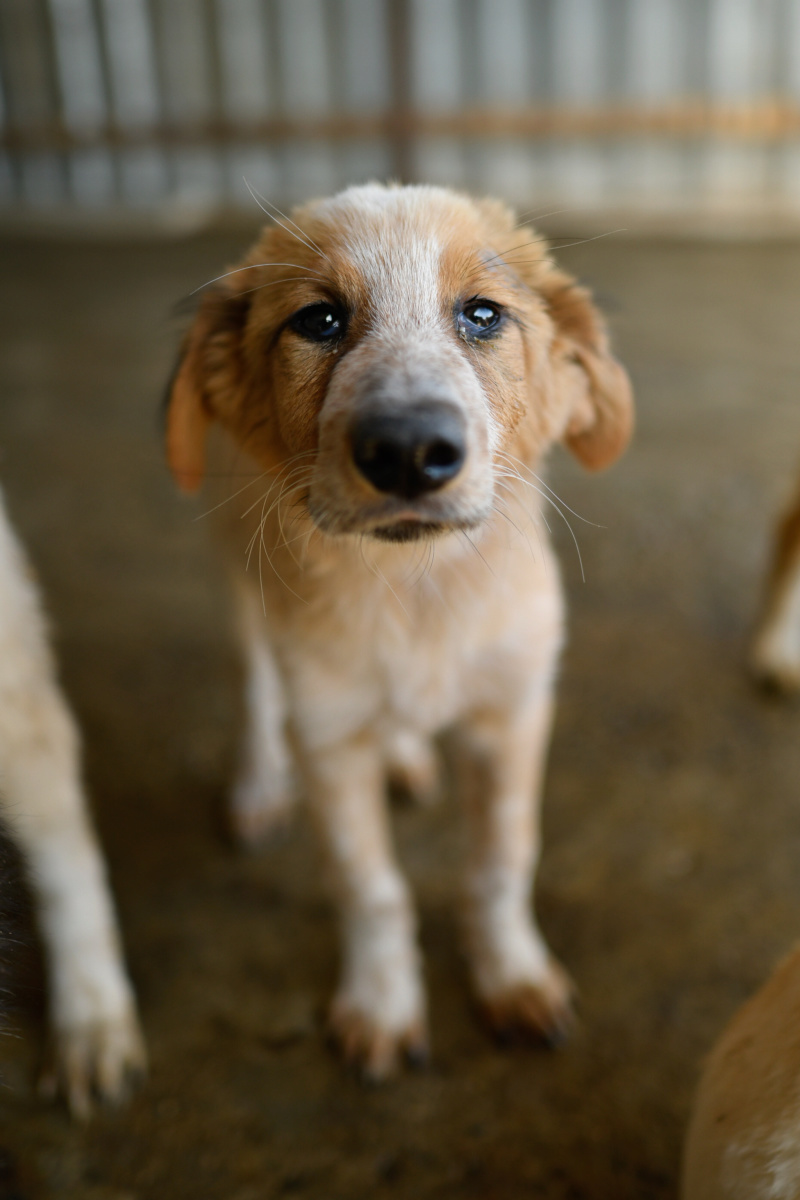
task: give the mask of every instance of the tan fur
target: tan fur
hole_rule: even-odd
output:
[[[773,561],[768,580],[762,614],[754,640],[751,658],[753,669],[757,676],[787,692],[797,691],[800,687],[800,487],[797,494],[778,526]]]
[[[305,207],[261,236],[240,267],[213,284],[186,341],[168,419],[168,456],[179,484],[195,486],[207,421],[216,426],[210,446],[214,479],[233,466],[245,489],[233,497],[234,477],[212,497],[236,586],[249,673],[250,731],[234,796],[234,820],[244,837],[284,815],[289,787],[288,745],[329,852],[343,921],[344,968],[331,1019],[345,1053],[376,1077],[392,1071],[402,1053],[421,1054],[426,1042],[425,1002],[409,892],[393,857],[383,794],[386,770],[403,773],[424,792],[436,774],[429,740],[450,729],[457,747],[469,839],[462,914],[476,998],[494,1026],[559,1037],[568,1021],[568,982],[547,951],[530,913],[530,893],[538,852],[538,800],[549,735],[552,685],[562,638],[562,602],[557,570],[538,515],[542,487],[530,471],[560,438],[588,467],[603,467],[621,452],[630,434],[632,410],[628,377],[610,355],[606,334],[588,295],[553,265],[542,239],[517,227],[505,207],[433,188],[384,188],[372,184]],[[430,399],[446,401],[463,419],[467,450],[464,466],[446,486],[411,500],[377,491],[355,467],[350,440],[352,421],[378,401],[392,410]],[[325,346],[306,340],[286,325],[295,312],[320,301],[337,303],[350,316],[343,340]],[[505,313],[496,338],[475,340],[457,324],[456,314],[478,297]],[[402,527],[423,536],[407,544],[386,543],[381,532]]]
[[[686,1143],[683,1173],[682,1200],[796,1200],[800,1195],[800,948],[796,948],[779,966],[763,988],[737,1012],[712,1051],[699,1086]]]

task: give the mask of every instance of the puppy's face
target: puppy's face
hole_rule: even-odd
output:
[[[177,480],[190,491],[202,480],[204,435],[209,420],[218,420],[267,470],[283,469],[299,486],[312,519],[323,532],[366,534],[386,540],[404,540],[477,525],[491,513],[498,476],[508,471],[509,456],[532,464],[559,437],[589,466],[605,466],[624,448],[631,426],[631,399],[626,374],[610,355],[602,326],[587,294],[553,266],[540,239],[515,225],[499,203],[478,203],[442,189],[372,186],[353,189],[295,212],[293,219],[265,232],[240,267],[219,280],[200,308],[172,388],[168,426],[168,455]]]

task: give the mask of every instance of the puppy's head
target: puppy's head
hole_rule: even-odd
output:
[[[202,480],[207,425],[218,420],[266,470],[295,470],[302,475],[308,513],[321,530],[401,540],[477,525],[491,513],[497,477],[513,458],[532,464],[553,442],[561,439],[586,466],[599,469],[617,458],[627,442],[633,418],[627,375],[610,354],[604,328],[588,294],[554,266],[541,239],[514,224],[511,212],[495,202],[476,202],[443,189],[369,185],[302,208],[290,220],[265,232],[239,267],[215,283],[202,302],[171,388],[167,433],[168,463],[182,488],[194,491]]]

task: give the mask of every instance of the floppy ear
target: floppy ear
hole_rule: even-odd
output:
[[[192,344],[194,331],[188,335],[181,352],[181,357],[168,387],[166,425],[166,452],[169,468],[178,486],[187,493],[197,492],[204,476],[206,435],[210,417],[203,400],[202,383],[198,376],[199,348]]]
[[[538,288],[545,300],[556,328],[556,336],[553,347],[553,363],[557,386],[566,400],[569,414],[563,436],[566,445],[585,467],[595,470],[606,468],[621,455],[630,440],[633,424],[633,401],[631,385],[626,371],[610,352],[608,337],[601,317],[594,305],[589,292],[560,271],[551,270]]]
[[[196,492],[202,484],[205,467],[206,438],[209,425],[214,417],[213,394],[226,383],[225,377],[236,359],[232,338],[241,330],[243,315],[241,297],[219,291],[206,296],[191,328],[184,339],[177,367],[168,386],[166,421],[166,451],[168,464],[175,480],[182,490],[189,493]]]

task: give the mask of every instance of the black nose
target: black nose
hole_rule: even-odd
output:
[[[460,412],[454,406],[438,401],[430,401],[404,407],[400,411],[367,413],[357,419],[350,432],[354,461],[359,471],[378,491],[411,499],[442,487],[460,472],[466,456],[464,425]]]

